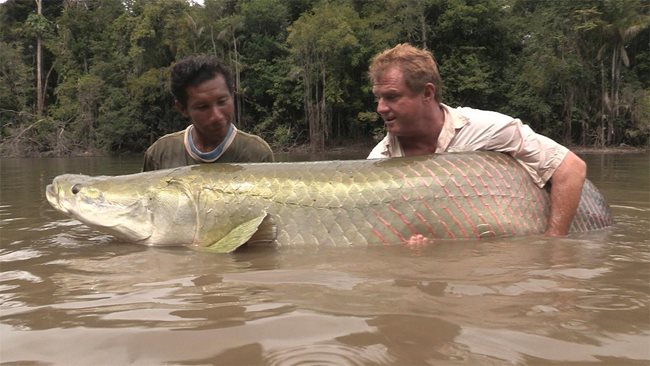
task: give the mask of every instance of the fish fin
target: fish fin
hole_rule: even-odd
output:
[[[277,228],[276,224],[271,215],[267,215],[260,224],[257,230],[248,241],[249,243],[262,244],[272,242],[277,238]]]
[[[264,212],[261,215],[239,225],[219,240],[205,248],[208,251],[218,253],[228,253],[232,252],[244,244],[257,232],[260,225],[264,220],[265,216],[266,218],[268,213]]]

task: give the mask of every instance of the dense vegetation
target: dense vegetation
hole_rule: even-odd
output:
[[[140,152],[162,134],[184,128],[187,122],[174,110],[167,83],[169,65],[190,54],[216,54],[232,67],[236,80],[236,123],[241,129],[259,134],[277,148],[307,143],[315,150],[350,141],[366,141],[382,133],[366,73],[369,59],[381,50],[406,41],[431,50],[438,61],[444,82],[445,103],[494,110],[519,117],[535,129],[568,145],[612,146],[622,144],[648,146],[650,131],[650,6],[647,0],[284,0],[204,0],[203,6],[186,0],[8,0],[0,6],[0,132],[2,155],[52,154],[59,155],[85,151]]]

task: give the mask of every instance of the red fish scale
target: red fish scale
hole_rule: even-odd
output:
[[[262,208],[273,217],[278,226],[278,243],[282,245],[383,245],[403,242],[413,235],[418,234],[437,239],[475,239],[484,236],[494,237],[541,233],[545,230],[549,208],[548,193],[534,184],[524,169],[511,158],[502,153],[469,153],[439,154],[429,157],[408,158],[377,161],[364,160],[358,161],[264,164],[237,164],[244,169],[236,177],[249,183],[256,194],[248,194],[241,188],[236,194],[250,195],[237,201],[254,212]],[[592,185],[585,185],[581,207],[572,228],[575,232],[603,227],[612,224],[609,209],[601,196]],[[221,173],[220,179],[226,181],[233,178]]]
[[[332,246],[369,245],[385,245],[403,242],[417,233],[435,239],[470,239],[543,233],[546,227],[550,199],[547,191],[536,186],[523,167],[507,155],[491,152],[474,152],[379,160],[331,161],[289,163],[208,164],[113,177],[94,177],[67,175],[57,177],[53,183],[57,197],[47,196],[71,206],[77,201],[61,195],[71,193],[71,187],[82,182],[84,189],[74,198],[84,197],[83,191],[100,192],[107,197],[123,199],[123,187],[129,187],[131,194],[146,200],[146,210],[133,211],[134,215],[141,214],[153,223],[154,232],[146,245],[194,244],[208,246],[220,240],[236,245],[242,240],[263,240],[274,236],[278,245],[328,245]],[[572,231],[599,229],[612,224],[611,212],[603,197],[588,180],[583,187],[580,205],[571,227]],[[83,222],[100,225],[94,221],[96,207],[86,211],[87,205],[77,206],[73,216]]]

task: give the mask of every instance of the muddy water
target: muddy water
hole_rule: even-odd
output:
[[[55,212],[44,199],[44,187],[54,176],[65,173],[118,175],[135,172],[140,169],[140,158],[0,159],[0,363],[51,364],[297,365],[302,364],[363,365],[451,365],[570,364],[647,365],[650,361],[650,160],[647,154],[583,155],[589,166],[589,178],[601,189],[613,208],[616,224],[612,229],[556,239],[537,237],[433,244],[418,251],[399,246],[382,248],[249,250],[230,255],[200,253],[182,248],[149,248],[123,243]]]

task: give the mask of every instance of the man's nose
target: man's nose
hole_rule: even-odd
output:
[[[224,114],[219,106],[215,105],[211,107],[211,118],[213,119],[220,120],[224,118]]]
[[[385,102],[383,98],[378,98],[377,101],[377,107],[376,109],[377,113],[382,114],[388,112],[388,107]]]

